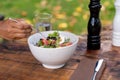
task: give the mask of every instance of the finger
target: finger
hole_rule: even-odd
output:
[[[19,23],[15,23],[15,25],[11,25],[15,28],[22,29],[31,29],[32,31],[32,26],[28,24],[26,24],[23,22],[17,22]]]
[[[27,23],[26,20],[22,19],[15,19],[22,24],[23,24],[24,28],[32,28],[32,25]]]
[[[15,23],[11,23],[11,26],[14,28],[20,29],[24,29],[24,26],[19,22]]]
[[[31,28],[32,30],[32,25],[29,24],[25,21],[20,21],[23,26],[24,29],[30,29]]]
[[[12,26],[12,27],[20,29],[24,29],[25,27],[30,28],[30,27],[26,25],[24,27],[25,21],[26,20],[20,19],[9,19],[10,23]],[[23,23],[24,23],[24,24],[23,25]]]
[[[18,33],[17,32],[14,38],[14,39],[18,39],[27,38],[30,34]]]
[[[14,36],[13,34],[13,38],[10,39],[15,40],[26,38],[30,36],[31,34],[18,33],[17,32]]]
[[[12,27],[15,28],[23,29],[24,28],[22,24],[21,26],[21,24],[18,20],[10,18],[6,20],[7,24]]]
[[[32,31],[32,29],[25,29],[26,34],[27,33],[31,33]]]
[[[23,33],[28,34],[26,33],[31,33],[33,31],[30,29],[22,29],[12,28],[12,33]]]
[[[10,24],[13,28],[24,29],[31,29],[32,31],[32,25],[28,24],[25,20],[21,19],[13,19],[9,18],[11,19],[6,20],[9,21],[9,26]]]

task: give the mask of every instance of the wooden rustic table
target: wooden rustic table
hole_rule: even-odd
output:
[[[7,45],[12,48],[7,49],[1,45],[0,46],[0,80],[69,80],[70,77],[74,71],[77,67],[81,59],[85,56],[87,56],[95,58],[95,57],[104,58],[107,64],[105,69],[102,75],[102,76],[101,80],[120,80],[120,47],[115,47],[111,45],[111,30],[106,28],[104,28],[101,34],[101,48],[100,50],[92,51],[86,49],[87,43],[86,45],[87,39],[86,35],[82,35],[78,37],[80,37],[80,41],[79,42],[76,50],[71,58],[63,68],[54,70],[43,68],[41,64],[34,58],[28,48],[29,47],[25,47],[27,49],[24,49],[24,47],[23,47],[21,47],[18,45],[10,46],[8,43]],[[16,48],[18,49],[20,48],[20,49],[20,50],[16,50]]]

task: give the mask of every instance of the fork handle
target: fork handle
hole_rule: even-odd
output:
[[[93,77],[92,76],[92,80],[95,80],[97,73],[95,70]]]

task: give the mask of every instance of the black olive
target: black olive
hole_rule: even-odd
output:
[[[50,37],[52,38],[50,39],[57,40],[57,38],[55,37]]]
[[[40,42],[41,41],[44,39],[40,38]]]
[[[51,37],[47,37],[47,40],[51,39],[49,38]]]

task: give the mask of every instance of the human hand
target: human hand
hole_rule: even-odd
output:
[[[8,40],[15,40],[25,38],[29,36],[31,34],[32,30],[32,26],[25,21],[26,20],[20,19],[8,19],[6,20],[0,21],[0,37],[1,37]]]

